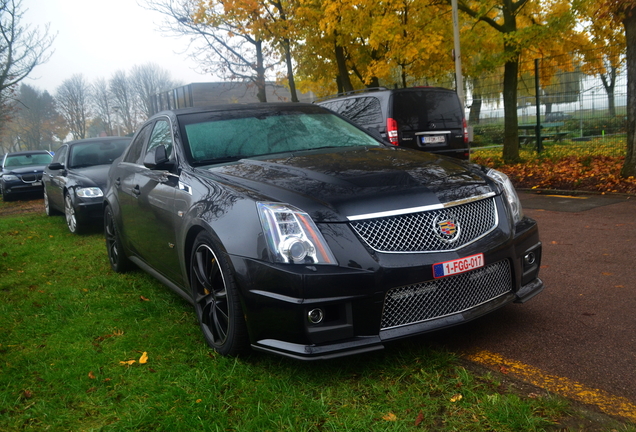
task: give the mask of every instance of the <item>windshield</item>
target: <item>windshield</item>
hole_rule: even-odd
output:
[[[4,166],[6,168],[17,168],[33,166],[40,166],[47,165],[52,161],[52,156],[48,153],[39,153],[37,154],[33,154],[11,155],[7,156]]]
[[[272,110],[263,112],[238,111],[229,118],[213,118],[200,114],[184,118],[186,143],[193,165],[228,161],[277,153],[296,152],[331,147],[382,146],[377,140],[351,124],[328,112],[314,110],[307,112],[292,110],[285,111]]]
[[[119,139],[121,140],[95,141],[84,143],[78,143],[70,146],[69,164],[69,168],[78,168],[99,165],[110,164],[123,153],[129,141],[128,139]]]

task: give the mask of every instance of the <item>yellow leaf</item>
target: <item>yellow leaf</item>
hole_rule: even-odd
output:
[[[389,413],[381,417],[386,421],[397,421],[397,416],[393,413]]]
[[[139,361],[140,364],[144,364],[147,363],[148,359],[148,357],[147,352],[143,352],[143,353],[140,358]]]
[[[135,363],[137,361],[135,360],[131,360],[127,361],[119,361],[120,365],[127,365],[129,366]]]
[[[460,394],[457,394],[452,397],[451,397],[450,401],[454,403],[459,401],[464,397]]]

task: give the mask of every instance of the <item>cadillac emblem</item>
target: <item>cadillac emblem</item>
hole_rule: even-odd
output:
[[[444,214],[437,217],[434,221],[434,228],[437,235],[440,240],[447,243],[451,243],[457,240],[459,236],[460,232],[460,227],[458,221],[453,216],[448,214]]]

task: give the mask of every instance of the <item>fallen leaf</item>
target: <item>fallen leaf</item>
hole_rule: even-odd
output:
[[[397,421],[397,416],[393,413],[388,413],[381,418],[386,421]]]
[[[451,397],[450,401],[454,403],[459,401],[464,398],[463,397],[461,394],[457,394],[452,397]]]
[[[147,352],[143,352],[143,353],[140,358],[139,361],[140,364],[144,364],[147,363],[148,359],[148,357]]]
[[[613,275],[613,273],[607,272],[603,272],[602,275],[607,276]]]
[[[30,399],[33,395],[31,391],[29,390],[24,390],[23,393],[23,397],[26,399]]]
[[[97,390],[97,388],[96,387],[92,387],[88,389],[87,388],[86,393],[91,393]]]
[[[140,300],[145,301],[149,301],[151,300],[143,296],[140,296]]]
[[[137,360],[131,360],[127,361],[119,361],[120,365],[127,365],[129,366],[137,362],[135,361]]]
[[[94,379],[96,378],[93,372],[94,371],[89,371],[88,376],[90,379]]]
[[[499,366],[499,369],[501,373],[507,374],[509,373],[508,369],[504,366]]]
[[[422,411],[420,411],[415,421],[415,426],[419,426],[424,419],[424,416]]]
[[[202,399],[198,399],[197,398],[196,403],[201,403],[202,401]]]

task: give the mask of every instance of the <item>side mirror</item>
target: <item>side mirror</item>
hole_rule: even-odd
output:
[[[55,171],[61,170],[65,168],[64,165],[58,162],[56,162],[48,165],[48,169]]]
[[[158,169],[159,170],[164,169],[169,170],[173,164],[168,158],[165,146],[161,145],[155,148],[154,151],[148,152],[145,157],[143,162],[146,167],[152,170]]]

